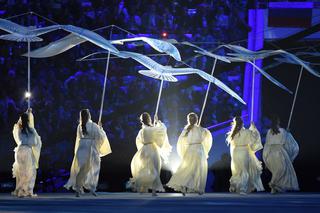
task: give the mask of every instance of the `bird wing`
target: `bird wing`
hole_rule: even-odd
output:
[[[223,61],[227,63],[231,63],[230,59],[229,61],[227,57],[222,56],[206,51],[205,52],[196,50],[194,52],[204,55],[208,56],[209,57],[215,58],[221,61]]]
[[[228,58],[232,61],[239,62],[245,62],[249,63],[253,66],[264,76],[270,81],[274,84],[283,89],[291,94],[293,94],[292,91],[291,91],[286,87],[270,75],[262,69],[254,64],[254,63],[249,60],[245,60],[240,58]]]
[[[307,64],[307,63],[296,56],[288,52],[284,53],[286,54],[283,54],[286,59],[293,62],[294,63],[300,65],[305,69],[312,74],[317,77],[320,77],[320,73],[316,71]]]
[[[122,44],[126,42],[137,41],[143,41],[149,44],[151,47],[159,52],[168,54],[174,58],[178,61],[181,61],[181,58],[180,53],[176,47],[168,41],[150,38],[144,37],[134,37],[136,38],[131,38],[116,40],[115,40],[110,43],[117,44]]]
[[[51,57],[62,53],[74,47],[75,46],[87,41],[87,40],[80,37],[71,33],[71,34],[60,39],[56,41],[52,42],[45,46],[34,50],[30,52],[30,57],[35,58],[40,58]],[[25,56],[29,55],[26,53],[22,55]]]
[[[39,36],[44,34],[47,33],[60,29],[61,29],[61,26],[59,25],[53,25],[49,26],[40,28],[33,29],[28,32],[28,35]]]
[[[227,55],[239,58],[247,59],[252,60],[261,59],[275,55],[283,54],[286,52],[282,50],[262,50],[264,51],[260,51],[249,53],[228,53]]]
[[[17,24],[11,21],[4,19],[0,19],[0,29],[5,31],[9,33],[25,34],[25,33],[29,31],[29,29],[28,28]]]
[[[218,48],[224,47],[229,49],[237,53],[243,54],[247,54],[249,55],[254,54],[254,51],[252,51],[243,47],[238,45],[225,44],[223,45],[218,46]]]
[[[43,41],[43,39],[39,37],[35,36],[29,37],[30,36],[25,36],[18,34],[14,33],[12,34],[8,34],[2,35],[1,34],[0,39],[5,40],[21,42],[28,42],[28,41],[32,42],[36,42]]]
[[[127,51],[120,51],[119,53],[115,54],[113,55],[115,55],[122,58],[131,58],[138,62],[149,69],[152,70],[156,71],[161,73],[163,68],[163,66],[155,61],[149,57],[145,55],[138,53]]]
[[[162,75],[161,73],[153,71],[154,70],[139,70],[138,72],[143,75],[153,78],[166,81],[173,82],[177,82],[178,80],[178,79],[171,75]]]
[[[193,47],[197,49],[199,50],[197,50],[193,51],[202,55],[204,55],[215,58],[219,60],[223,61],[227,63],[231,63],[226,57],[215,54],[208,51],[200,47],[189,42],[181,42],[181,44],[182,44]]]
[[[46,27],[38,28],[37,28],[33,26],[25,27],[8,20],[4,19],[0,19],[0,29],[10,33],[13,35],[4,35],[0,37],[0,39],[15,41],[24,42],[30,41],[31,42],[42,41],[42,39],[36,36],[38,36],[59,29],[60,29],[60,25],[54,25]]]
[[[115,47],[107,40],[98,34],[92,31],[82,28],[71,25],[61,25],[61,28],[64,30],[74,34],[100,47],[111,52],[112,53],[119,53],[119,52],[116,47]]]
[[[197,74],[204,79],[212,83],[213,83],[220,88],[242,103],[245,104],[246,104],[243,99],[226,85],[222,82],[216,78],[201,70],[192,68],[166,68],[165,66],[165,69],[169,69],[170,70],[169,73],[173,75],[180,75],[193,74]]]

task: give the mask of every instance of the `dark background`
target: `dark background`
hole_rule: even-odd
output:
[[[60,24],[71,24],[92,30],[107,25],[114,24],[135,33],[146,33],[149,37],[162,38],[162,32],[168,32],[168,38],[174,38],[180,41],[194,42],[206,49],[212,50],[221,43],[235,42],[246,47],[247,34],[250,29],[246,24],[247,8],[254,4],[250,1],[158,1],[124,1],[123,7],[121,1],[53,1],[44,3],[40,1],[20,1],[12,2],[0,1],[1,19],[29,11],[33,11]],[[62,187],[68,177],[73,155],[75,134],[80,108],[90,108],[94,122],[98,117],[106,60],[79,62],[75,60],[100,49],[87,42],[55,57],[42,59],[32,59],[31,69],[32,73],[32,106],[37,130],[42,137],[43,145],[37,179],[36,191],[40,192],[65,191]],[[126,182],[131,175],[130,168],[131,159],[136,151],[135,138],[140,126],[138,116],[144,111],[154,113],[160,82],[138,74],[137,71],[144,68],[132,60],[111,59],[103,119],[103,124],[110,141],[113,153],[102,159],[99,190],[124,191]],[[14,181],[11,177],[11,167],[14,159],[13,152],[15,145],[11,132],[13,125],[17,120],[20,113],[26,110],[26,102],[23,97],[27,84],[27,59],[21,56],[27,49],[26,43],[18,43],[0,40],[0,152],[1,156],[0,171],[0,191],[11,191],[14,186]],[[320,160],[318,156],[320,147],[317,140],[319,102],[319,80],[305,72],[302,81],[291,129],[300,146],[300,152],[294,164],[302,191],[320,191],[319,170]],[[177,138],[186,122],[186,114],[192,111],[200,112],[207,84],[199,76],[182,76],[177,83],[165,83],[158,117],[167,124],[170,143],[175,146]],[[275,113],[279,114],[285,128],[289,115],[289,111],[293,97],[277,88],[266,80],[262,80],[262,104],[261,132],[263,137],[268,127],[268,115]],[[241,113],[244,107],[222,91],[213,86],[210,92],[202,124],[205,127],[224,122]],[[228,147],[214,144],[211,154],[218,161],[211,162],[208,178],[207,191],[227,191],[230,175]],[[242,96],[244,65],[239,63],[228,65],[219,62],[214,75]],[[299,67],[291,65],[282,65],[267,71],[294,91],[299,72]],[[192,49],[177,45],[183,60],[191,66],[210,72],[212,65],[212,59],[203,57],[193,58],[195,55]],[[47,26],[53,24],[35,15],[26,15],[10,19],[18,24],[27,25]],[[68,34],[58,31],[42,36],[45,42],[33,43],[32,49],[43,46]],[[147,45],[134,47],[128,45],[118,48],[148,54],[157,53]],[[172,58],[161,56],[152,58],[164,65],[177,65]],[[114,27],[112,31],[112,39],[125,38],[127,34]],[[315,46],[317,42],[296,41],[289,48],[299,46]],[[163,184],[170,178],[170,165],[164,167],[162,174]],[[262,177],[266,187],[271,175],[265,170]],[[97,32],[106,38],[110,36],[110,28]],[[215,138],[215,143],[225,143]],[[156,24],[147,21],[154,18]],[[264,64],[273,63],[270,58]],[[226,54],[221,49],[218,54]],[[220,127],[211,131],[220,131]],[[225,153],[217,157],[216,153]],[[307,59],[317,61],[317,58]]]

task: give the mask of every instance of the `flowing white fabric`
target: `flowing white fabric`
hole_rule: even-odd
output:
[[[212,136],[209,130],[206,129],[199,126],[194,126],[186,136],[186,127],[182,132],[177,143],[177,147],[178,155],[182,160],[177,170],[173,175],[167,185],[177,191],[192,193],[195,192],[201,194],[205,192],[206,181],[207,179],[208,164],[207,160],[209,156],[208,155],[212,145]]]
[[[283,192],[289,190],[299,190],[299,187],[295,171],[292,163],[299,151],[299,147],[297,143],[291,134],[282,128],[280,128],[278,134],[273,134],[271,130],[268,131],[264,148],[263,155],[263,159],[267,168],[271,171],[272,175],[272,179],[269,183],[270,188],[274,190],[279,192]]]
[[[262,149],[261,138],[259,133],[257,129],[252,125],[249,129],[242,128],[235,136],[232,140],[229,134],[228,141],[230,145],[231,163],[231,168],[232,176],[230,179],[230,185],[229,192],[245,193],[249,193],[256,189],[258,191],[264,191],[264,189],[260,176],[262,172],[262,164],[255,155],[255,152]]]
[[[60,29],[60,25],[54,25],[46,27],[38,28],[32,26],[28,27],[22,26],[8,20],[4,19],[0,19],[0,29],[10,33],[11,34],[0,35],[0,39],[13,41],[24,42],[36,42],[44,40],[38,36],[48,33],[52,31]]]
[[[136,138],[136,145],[138,150],[134,156],[131,162],[131,169],[132,177],[129,181],[129,187],[135,191],[142,192],[147,192],[149,189],[157,191],[164,191],[160,178],[161,162],[161,156],[166,160],[171,151],[171,145],[169,144],[166,127],[163,123],[159,122],[154,126],[149,126],[143,125]]]
[[[75,143],[74,156],[70,172],[70,177],[68,182],[63,186],[68,189],[71,187],[78,192],[82,192],[84,187],[92,192],[95,192],[97,187],[99,178],[101,157],[105,156],[111,153],[111,148],[108,139],[104,130],[96,124],[90,120],[86,123],[86,127],[88,134],[83,135],[80,124],[78,125],[76,142]]]
[[[33,116],[31,112],[29,114],[30,128],[31,132],[27,135],[21,132],[21,128],[19,122],[14,125],[13,132],[13,136],[17,146],[14,150],[15,154],[15,161],[12,168],[13,176],[16,180],[16,187],[12,194],[12,195],[21,197],[28,196],[34,196],[33,191],[37,174],[36,169],[38,168],[41,149],[42,144],[41,139],[37,132],[34,128],[33,120]]]

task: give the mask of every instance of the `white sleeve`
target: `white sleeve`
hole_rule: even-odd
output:
[[[172,150],[172,146],[170,145],[167,133],[167,129],[165,125],[160,121],[159,121],[156,126],[158,128],[157,133],[157,138],[159,142],[156,143],[159,145],[160,145],[160,155],[162,158],[165,164],[168,163],[169,156]]]
[[[143,140],[142,131],[144,130],[141,129],[138,133],[137,137],[136,138],[136,144],[137,150],[140,150],[142,148],[143,144]]]
[[[32,152],[36,161],[35,164],[36,162],[36,168],[40,167],[39,166],[39,161],[42,145],[41,137],[40,137],[35,129],[33,129],[34,131],[34,139],[35,143],[32,147]]]
[[[13,128],[13,131],[12,131],[14,139],[17,145],[20,145],[21,143],[20,137],[21,131],[18,123],[16,123]]]
[[[256,152],[262,149],[263,148],[261,140],[261,137],[259,132],[255,126],[253,125],[251,125],[249,130],[250,132],[250,137],[249,135],[250,139],[249,138],[250,142],[250,147],[253,152]]]
[[[211,149],[213,140],[212,138],[212,134],[211,133],[208,129],[204,129],[204,134],[203,132],[204,139],[202,143],[207,158],[209,157],[209,153]]]
[[[297,142],[294,138],[290,132],[285,131],[285,139],[286,139],[284,144],[284,148],[287,152],[287,153],[289,156],[292,162],[295,159],[299,152],[299,146]]]
[[[98,151],[101,157],[105,156],[111,153],[113,153],[112,152],[109,141],[105,132],[102,127],[94,123],[92,123],[94,127],[95,135],[96,144],[96,148]]]

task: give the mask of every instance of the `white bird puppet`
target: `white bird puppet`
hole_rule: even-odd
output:
[[[9,33],[9,34],[2,35],[1,34],[0,39],[5,40],[20,42],[27,42],[28,44],[28,51],[27,55],[28,59],[27,84],[27,91],[25,97],[27,98],[28,108],[32,107],[31,106],[31,81],[30,60],[30,43],[33,42],[38,42],[44,40],[41,38],[37,36],[39,36],[50,32],[55,30],[60,29],[61,25],[54,25],[46,27],[38,28],[37,28],[33,26],[25,27],[8,20],[4,19],[0,19],[0,29],[5,31]]]

